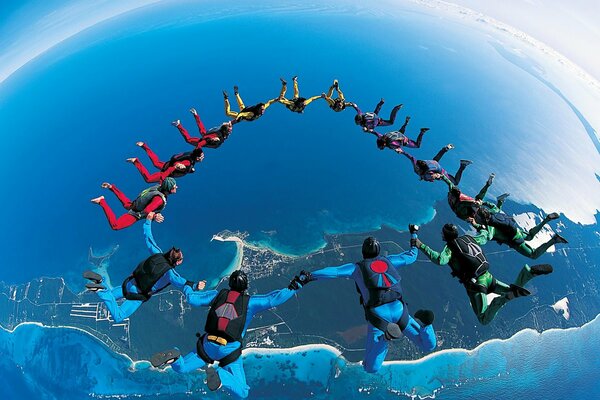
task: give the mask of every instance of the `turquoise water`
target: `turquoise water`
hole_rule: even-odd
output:
[[[600,366],[597,355],[600,350],[600,317],[580,328],[547,331],[541,334],[531,330],[522,331],[508,340],[487,342],[472,351],[452,350],[437,352],[419,361],[386,363],[378,374],[366,374],[359,364],[348,363],[329,347],[305,348],[286,350],[248,350],[244,358],[247,381],[251,387],[250,398],[296,399],[303,398],[388,398],[393,394],[399,398],[430,397],[441,399],[466,398],[525,398],[529,399],[568,398],[594,398],[600,395]],[[202,372],[181,376],[168,369],[164,373],[149,368],[147,362],[138,362],[133,369],[131,360],[113,353],[102,344],[83,332],[64,328],[45,328],[35,325],[22,325],[12,333],[0,329],[0,348],[5,356],[0,363],[5,370],[19,372],[0,377],[4,394],[21,396],[33,392],[46,399],[78,399],[91,393],[98,397],[153,398],[160,394],[172,399],[195,398],[200,394],[209,398],[219,398],[219,394],[206,394]]]

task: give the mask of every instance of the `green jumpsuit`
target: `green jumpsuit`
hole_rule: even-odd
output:
[[[509,285],[494,278],[491,272],[487,271],[471,282],[463,282],[473,310],[481,324],[485,325],[491,322],[502,307],[510,300],[515,297],[511,297],[512,291]],[[434,263],[438,265],[450,265],[454,271],[460,271],[461,267],[458,263],[457,258],[453,257],[451,249],[446,245],[441,252],[437,252],[421,242],[419,249]],[[534,277],[529,266],[526,264],[521,270],[514,283],[517,286],[522,287],[530,280]],[[491,237],[489,231],[485,230],[472,238],[481,246],[485,244]],[[499,295],[488,306],[487,297],[487,293],[494,293]]]

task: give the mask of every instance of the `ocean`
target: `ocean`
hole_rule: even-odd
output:
[[[434,353],[420,360],[387,362],[377,374],[366,374],[361,365],[347,362],[331,347],[319,345],[288,349],[247,349],[244,354],[244,365],[252,399],[343,398],[347,399],[420,398],[452,399],[489,398],[525,398],[529,399],[594,398],[600,395],[600,366],[597,355],[600,350],[600,317],[579,328],[549,330],[542,333],[527,329],[506,340],[494,340],[484,343],[473,350],[446,350]],[[114,353],[87,333],[70,328],[46,328],[33,324],[20,325],[13,333],[0,328],[0,348],[5,355],[0,364],[8,373],[0,378],[5,398],[23,397],[32,394],[41,399],[78,399],[91,395],[97,398],[167,398],[176,399],[195,398],[199,395],[208,398],[221,398],[223,392],[209,393],[203,383],[205,376],[202,371],[180,376],[169,369],[161,371],[150,368],[147,361],[133,362],[127,357]]]

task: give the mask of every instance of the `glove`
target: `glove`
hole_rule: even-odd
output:
[[[409,224],[409,232],[412,234],[414,234],[418,232],[419,228],[419,226],[414,224]]]
[[[301,272],[292,279],[288,287],[288,289],[293,290],[298,290],[311,281],[316,280],[312,277],[311,273],[304,270],[301,271]]]
[[[422,242],[417,238],[411,238],[410,242],[410,246],[413,247],[420,248],[420,247],[422,244]]]

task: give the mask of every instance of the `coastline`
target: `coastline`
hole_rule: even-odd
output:
[[[356,390],[365,395],[380,393],[393,393],[406,395],[415,398],[433,398],[444,389],[453,390],[462,386],[483,385],[492,390],[502,384],[502,380],[512,379],[511,374],[528,369],[529,365],[511,364],[511,355],[525,352],[530,353],[528,357],[538,358],[544,351],[545,345],[558,346],[555,357],[561,357],[562,353],[571,354],[571,345],[594,335],[593,329],[600,323],[600,313],[595,318],[581,326],[563,329],[555,328],[540,332],[532,329],[525,329],[506,339],[493,339],[485,342],[472,349],[459,348],[442,350],[427,355],[417,360],[401,360],[385,362],[379,374],[368,374],[363,371],[361,363],[348,362],[337,349],[325,344],[312,344],[286,348],[248,348],[243,351],[249,382],[253,380],[256,390],[263,390],[291,378],[301,384],[311,385],[316,382],[322,386],[316,391],[329,392],[330,387],[341,391]],[[104,378],[114,378],[121,384],[127,385],[130,391],[126,396],[150,395],[142,390],[146,382],[154,381],[154,391],[162,384],[177,385],[176,393],[187,388],[190,381],[202,380],[204,374],[183,375],[175,374],[170,367],[162,370],[152,368],[147,360],[134,361],[126,355],[112,350],[92,334],[75,327],[66,326],[50,327],[37,323],[27,322],[10,329],[2,328],[1,331],[13,334],[22,327],[33,326],[38,328],[65,329],[84,333],[86,337],[92,337],[102,351],[97,353],[93,348],[89,349],[100,358],[106,354],[115,361],[117,369]],[[114,397],[119,389],[91,382],[90,391]],[[42,336],[33,335],[41,350],[46,350],[44,341]],[[576,332],[581,332],[576,341],[569,340],[569,336]],[[22,346],[28,337],[20,336],[17,348]],[[489,359],[497,360],[496,368],[489,368]],[[539,372],[545,371],[552,377],[553,372],[544,369]],[[9,342],[3,342],[8,346],[15,346]],[[48,351],[57,350],[49,346]],[[88,380],[98,376],[90,375]]]

